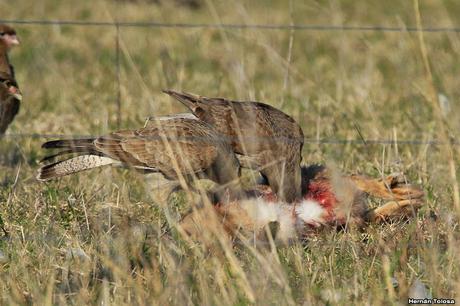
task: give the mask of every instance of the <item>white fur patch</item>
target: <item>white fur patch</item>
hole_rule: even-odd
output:
[[[275,237],[275,242],[288,243],[297,238],[299,233],[303,232],[306,226],[319,227],[327,221],[324,218],[327,212],[317,201],[311,200],[304,200],[296,205],[279,202],[268,202],[260,198],[241,201],[241,208],[244,209],[254,222],[254,230],[259,230],[271,222],[275,221],[279,223],[279,229]]]
[[[242,202],[242,207],[254,221],[256,228],[261,228],[271,222],[275,221],[279,223],[279,230],[274,240],[286,242],[296,237],[295,224],[295,219],[293,218],[291,206],[280,202],[268,202],[260,198],[252,200],[247,200]]]
[[[326,211],[317,201],[311,200],[303,200],[300,204],[296,206],[295,210],[298,217],[300,219],[305,223],[313,225],[319,225],[325,222],[324,217]]]
[[[258,198],[256,199],[246,200],[241,203],[242,208],[245,209],[252,218],[255,224],[264,224],[268,223],[272,221],[277,221],[279,212],[279,207],[270,203],[264,201],[263,199]]]

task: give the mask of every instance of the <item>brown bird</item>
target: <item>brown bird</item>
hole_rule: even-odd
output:
[[[43,181],[106,165],[121,165],[148,172],[159,172],[170,180],[180,180],[182,176],[186,183],[190,183],[195,176],[212,180],[221,185],[228,184],[228,192],[238,193],[239,163],[231,148],[230,144],[220,138],[210,125],[197,119],[189,118],[182,116],[150,118],[148,126],[135,130],[123,130],[95,138],[49,141],[43,144],[41,148],[52,149],[61,149],[57,154],[46,157],[43,161],[48,162],[63,156],[68,158],[52,162],[40,168],[37,178]],[[77,156],[67,157],[71,154]]]
[[[301,152],[304,140],[303,131],[293,118],[272,106],[258,102],[242,102],[232,101],[221,98],[208,98],[187,93],[182,93],[171,90],[164,90],[164,92],[178,100],[191,110],[191,112],[201,120],[210,124],[220,133],[230,139],[234,152],[236,153],[242,167],[258,170],[267,181],[273,191],[283,200],[290,203],[301,198]]]
[[[0,25],[0,136],[2,136],[18,112],[20,107],[20,101],[22,100],[22,96],[20,92],[15,78],[13,66],[9,64],[8,52],[14,45],[18,45],[19,41],[17,37],[14,29],[7,25]]]

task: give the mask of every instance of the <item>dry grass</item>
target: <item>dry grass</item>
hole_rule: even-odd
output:
[[[360,172],[377,176],[402,170],[412,181],[422,185],[427,193],[426,205],[412,221],[368,227],[367,231],[324,232],[304,245],[300,244],[276,250],[253,249],[250,245],[231,249],[226,241],[216,238],[212,250],[187,240],[174,230],[174,220],[190,207],[185,194],[178,194],[167,207],[155,205],[146,191],[150,186],[143,176],[126,170],[110,169],[96,170],[45,184],[38,183],[34,177],[42,153],[39,148],[43,139],[6,137],[0,143],[0,215],[9,234],[0,241],[0,304],[139,304],[261,304],[377,304],[405,303],[411,285],[418,277],[436,297],[455,297],[460,290],[458,214],[453,203],[452,180],[446,150],[439,146],[421,145],[369,145],[306,144],[303,154],[304,163],[332,161],[346,172]],[[121,28],[122,128],[140,127],[147,116],[183,111],[182,107],[159,91],[166,87],[188,90],[203,95],[262,100],[281,108],[300,122],[307,138],[359,139],[357,127],[366,139],[440,139],[443,123],[449,137],[457,138],[460,128],[458,96],[460,38],[457,33],[431,33],[423,35],[434,84],[429,83],[417,33],[343,32],[249,30]],[[102,134],[117,128],[115,57],[115,29],[109,27],[47,26],[17,25],[23,44],[11,55],[25,99],[20,114],[10,129],[9,133]],[[139,1],[135,4],[122,1],[20,1],[0,2],[2,18],[189,22],[200,23],[274,23],[414,26],[417,18],[411,1],[291,1],[291,10],[285,1],[203,1],[202,8],[193,10],[166,3],[160,6]],[[421,2],[420,12],[423,26],[451,26],[460,12],[460,5],[453,1]],[[431,86],[449,102],[441,104],[439,120],[431,91]],[[454,167],[458,161],[458,147],[453,147]],[[393,289],[392,278],[400,285]],[[172,234],[161,236],[172,227]]]

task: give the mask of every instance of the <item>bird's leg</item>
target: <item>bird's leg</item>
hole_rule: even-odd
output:
[[[240,169],[238,161],[234,155],[226,155],[220,154],[217,158],[215,162],[212,166],[205,170],[204,174],[206,178],[215,182],[218,186],[209,193],[211,202],[215,204],[219,202],[222,203],[243,198],[245,193],[241,184],[240,175]]]
[[[273,193],[278,195],[280,187],[279,176],[279,171],[273,167],[274,168],[267,168],[262,170],[261,172],[263,176],[267,179],[269,185],[273,192]]]
[[[280,199],[288,203],[292,203],[297,199],[301,198],[302,192],[302,176],[299,157],[293,156],[289,156],[285,158],[274,159],[271,151],[263,151],[255,155],[251,155],[252,164],[249,166],[253,166],[257,165],[259,167],[253,169],[259,171],[264,179],[264,184],[269,185],[273,192]],[[240,162],[245,160],[239,157]]]

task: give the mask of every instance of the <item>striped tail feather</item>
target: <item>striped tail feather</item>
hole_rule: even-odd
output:
[[[85,148],[90,149],[94,148],[94,138],[88,138],[84,139],[68,139],[56,140],[48,141],[42,144],[42,148],[48,149],[61,148],[71,149],[76,148]]]
[[[60,177],[90,169],[112,164],[120,162],[108,157],[98,155],[84,154],[86,155],[81,155],[64,160],[55,162],[41,167],[38,171],[37,179],[41,181],[45,181]]]
[[[88,138],[86,139],[65,139],[48,141],[42,144],[41,148],[48,149],[61,149],[56,153],[45,157],[39,162],[41,163],[48,162],[55,159],[60,156],[74,153],[78,153],[78,155],[96,155],[103,156],[102,152],[98,152],[94,146],[95,138]]]

